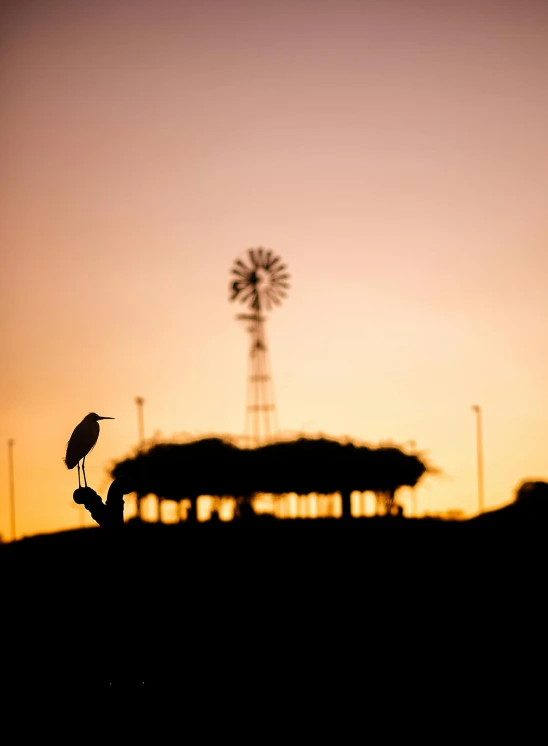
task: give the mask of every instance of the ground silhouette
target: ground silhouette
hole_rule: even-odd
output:
[[[546,506],[538,500],[517,499],[516,504],[468,521],[376,517],[344,522],[336,519],[277,520],[265,516],[253,521],[189,523],[170,525],[129,522],[120,532],[89,528],[27,538],[0,546],[0,565],[3,581],[5,649],[1,675],[14,686],[88,686],[124,689],[142,686],[168,687],[176,683],[195,692],[202,687],[230,687],[235,670],[253,687],[270,684],[275,676],[285,677],[289,686],[347,686],[359,667],[371,677],[385,666],[401,666],[405,655],[434,656],[452,650],[489,618],[499,632],[512,605],[527,619],[541,600],[544,585]]]

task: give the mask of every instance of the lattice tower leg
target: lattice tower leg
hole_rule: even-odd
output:
[[[270,441],[277,432],[277,417],[269,356],[263,322],[257,321],[251,329],[251,345],[249,355],[245,434],[248,445],[256,447]]]

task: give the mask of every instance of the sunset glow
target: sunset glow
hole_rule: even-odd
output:
[[[248,339],[229,297],[230,267],[249,247],[269,247],[286,261],[292,278],[288,297],[266,323],[281,432],[345,436],[374,445],[390,440],[409,449],[411,440],[444,475],[427,479],[417,493],[418,512],[478,511],[475,404],[482,409],[486,510],[508,503],[523,478],[548,479],[545,433],[548,426],[546,280],[548,269],[548,96],[548,4],[535,0],[437,0],[146,1],[75,3],[64,0],[8,0],[2,8],[0,83],[3,101],[0,147],[0,353],[0,535],[10,538],[8,440],[13,438],[18,537],[79,526],[82,515],[71,499],[78,477],[62,463],[70,433],[89,411],[111,416],[85,464],[89,485],[106,496],[109,467],[137,447],[139,435],[135,396],[143,396],[145,438],[243,433]]]

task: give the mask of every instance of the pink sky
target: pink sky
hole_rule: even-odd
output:
[[[274,2],[65,2],[14,0],[3,4],[1,24],[0,271],[0,533],[9,538],[7,440],[14,437],[18,536],[76,525],[80,516],[71,504],[78,477],[61,462],[72,428],[91,410],[110,417],[88,462],[89,484],[105,493],[109,461],[125,456],[137,440],[136,395],[144,396],[146,433],[239,433],[243,430],[247,340],[228,301],[229,271],[235,258],[254,245],[271,248],[287,261],[293,279],[289,298],[269,319],[268,331],[281,429],[350,436],[369,443],[415,441],[447,475],[419,489],[419,509],[434,512],[455,508],[471,515],[477,508],[474,415],[469,407],[479,402],[484,413],[486,503],[489,508],[509,502],[517,483],[527,477],[548,478],[545,435],[548,424],[546,279],[548,266],[548,95],[548,6],[542,1],[293,0]]]

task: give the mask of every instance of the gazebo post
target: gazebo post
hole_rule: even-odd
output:
[[[340,491],[341,498],[342,504],[342,519],[349,519],[352,517],[351,508],[351,490],[347,488]]]

